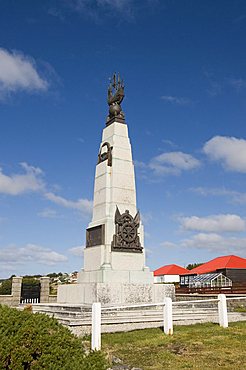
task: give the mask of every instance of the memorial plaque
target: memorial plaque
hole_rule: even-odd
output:
[[[100,225],[90,228],[89,227],[86,231],[86,247],[91,247],[105,244],[105,225],[103,224],[104,225]]]
[[[121,215],[117,206],[116,208],[115,217],[115,228],[116,232],[113,236],[113,240],[111,244],[112,251],[127,252],[131,252],[142,253],[143,249],[141,245],[140,240],[138,233],[138,229],[140,225],[140,215],[138,211],[134,218],[130,214],[128,209]]]

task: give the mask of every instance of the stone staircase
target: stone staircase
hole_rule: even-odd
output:
[[[163,306],[154,306],[156,307],[129,308],[109,310],[102,310],[102,332],[130,331],[131,330],[163,326]],[[68,327],[71,331],[77,335],[89,334],[91,331],[91,306],[56,304],[33,304],[32,307],[34,313],[43,313],[55,318],[62,324]],[[217,302],[205,302],[201,304],[191,304],[173,305],[173,319],[174,325],[186,325],[207,322],[218,322],[218,313]],[[246,314],[233,312],[229,312],[229,322],[236,321],[246,320]]]

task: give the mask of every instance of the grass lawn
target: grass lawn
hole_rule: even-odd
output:
[[[122,333],[102,334],[102,350],[106,352],[110,357],[114,356],[122,359],[124,364],[142,368],[143,370],[188,369],[197,369],[201,370],[212,369],[216,369],[241,370],[246,369],[246,322],[240,322],[236,323],[230,323],[227,329],[220,328],[217,324],[199,324],[187,326],[174,326],[174,336],[168,336],[164,335],[161,329],[148,329]]]

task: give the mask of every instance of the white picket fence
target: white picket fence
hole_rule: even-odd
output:
[[[23,304],[35,304],[39,303],[39,298],[28,298],[26,299],[21,299],[20,303]]]
[[[228,328],[228,319],[227,304],[227,300],[236,300],[245,299],[245,297],[234,297],[226,298],[226,294],[219,294],[217,299],[194,300],[173,302],[171,298],[167,297],[163,300],[165,301],[160,303],[146,304],[140,304],[124,306],[102,307],[101,303],[97,302],[92,304],[92,325],[91,348],[93,350],[101,350],[101,319],[102,311],[119,310],[134,308],[141,308],[155,306],[163,306],[163,321],[164,333],[167,335],[173,335],[173,306],[180,305],[184,305],[191,304],[191,305],[204,303],[209,302],[218,302],[218,317],[219,325],[224,328]]]

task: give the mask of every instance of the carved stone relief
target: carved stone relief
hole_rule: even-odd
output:
[[[113,236],[113,240],[111,246],[112,251],[134,252],[141,253],[143,249],[141,245],[140,240],[138,234],[138,230],[140,223],[140,215],[138,211],[134,218],[130,214],[128,209],[121,215],[117,206],[115,214],[115,235]]]

